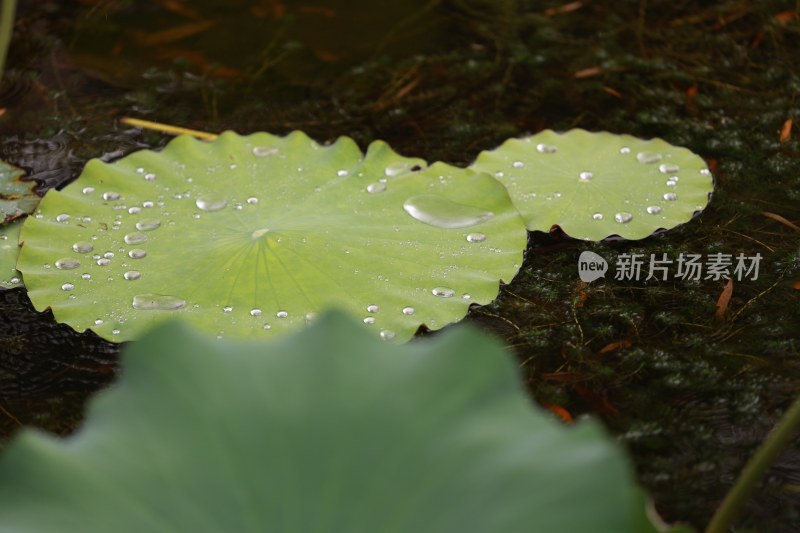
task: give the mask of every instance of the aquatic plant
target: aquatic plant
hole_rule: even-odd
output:
[[[589,531],[614,533],[656,531],[644,516],[643,498],[632,482],[631,468],[597,422],[585,420],[569,427],[530,405],[511,359],[495,341],[465,327],[424,343],[384,344],[341,313],[325,315],[303,333],[251,343],[211,342],[209,336],[175,323],[162,325],[124,352],[121,381],[94,399],[84,428],[64,440],[32,430],[23,431],[0,458],[0,530],[37,533],[176,531],[437,532]]]
[[[547,232],[555,225],[574,238],[597,241],[613,235],[629,239],[643,239],[659,229],[669,229],[689,220],[707,205],[713,188],[713,179],[703,159],[685,148],[673,146],[660,139],[643,140],[627,135],[618,135],[606,132],[591,133],[579,128],[563,133],[546,130],[529,137],[508,140],[496,149],[482,152],[469,168],[492,174],[506,186],[517,209],[521,212],[529,230]]]
[[[19,265],[32,303],[39,310],[51,308],[56,319],[80,331],[90,329],[113,342],[134,339],[154,323],[179,315],[193,325],[221,336],[260,337],[300,328],[320,311],[335,305],[362,321],[383,339],[408,340],[422,324],[435,330],[463,317],[469,305],[488,303],[496,297],[499,281],[510,281],[519,268],[526,243],[524,224],[500,182],[485,174],[398,155],[380,140],[370,145],[365,156],[353,141],[343,137],[331,146],[321,146],[299,131],[280,138],[263,132],[243,137],[229,131],[211,143],[178,136],[162,152],[138,151],[110,165],[94,159],[87,164],[80,178],[60,191],[50,190],[22,229]]]
[[[11,288],[21,286],[21,275],[16,269],[16,264],[19,253],[18,240],[21,227],[21,221],[0,225],[0,288]]]
[[[34,191],[36,183],[32,181],[26,182],[19,179],[24,175],[24,171],[0,160],[0,224],[19,218],[32,212],[39,203],[40,197]]]

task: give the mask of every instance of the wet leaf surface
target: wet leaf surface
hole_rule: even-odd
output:
[[[19,266],[34,304],[80,331],[89,329],[114,342],[134,339],[155,323],[177,316],[218,335],[259,338],[301,328],[326,308],[340,306],[385,340],[407,341],[421,325],[436,330],[463,317],[470,305],[489,303],[496,296],[500,280],[511,280],[519,269],[526,240],[524,226],[502,185],[490,176],[438,163],[423,169],[423,160],[399,156],[380,140],[371,144],[365,156],[354,142],[346,137],[325,148],[298,131],[283,138],[264,133],[242,136],[229,132],[209,144],[186,136],[173,140],[162,152],[138,151],[110,165],[91,160],[80,178],[60,191],[50,191],[22,230]]]

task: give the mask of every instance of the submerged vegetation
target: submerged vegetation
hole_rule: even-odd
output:
[[[713,203],[691,223],[640,241],[587,243],[565,238],[560,231],[532,233],[522,270],[495,303],[471,310],[468,320],[498,335],[516,354],[530,391],[539,403],[569,420],[588,412],[600,417],[632,454],[638,475],[664,519],[704,526],[744,463],[800,390],[800,368],[796,329],[800,319],[800,242],[797,229],[800,182],[797,97],[800,92],[800,28],[796,3],[724,1],[705,8],[666,1],[584,2],[398,2],[377,10],[362,3],[311,10],[302,3],[248,1],[232,3],[21,2],[0,96],[0,159],[25,170],[40,192],[72,183],[91,156],[111,161],[142,148],[160,148],[169,138],[114,122],[121,116],[138,116],[209,131],[270,131],[280,135],[299,128],[322,142],[347,133],[363,146],[373,139],[385,139],[399,152],[466,167],[484,148],[544,130],[603,130],[646,138],[658,137],[702,155],[717,181]],[[33,310],[23,289],[0,293],[2,356],[0,363],[0,419],[7,435],[26,423],[64,434],[76,426],[85,396],[112,379],[117,347],[89,333],[80,334]],[[588,285],[578,279],[577,260],[590,250],[615,267],[623,256],[733,255],[762,256],[757,279],[681,278],[617,279],[610,273]],[[798,446],[796,438],[768,472],[738,525],[761,531],[795,531],[800,523],[796,490]]]

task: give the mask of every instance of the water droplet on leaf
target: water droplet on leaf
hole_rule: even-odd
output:
[[[157,219],[143,219],[135,224],[136,229],[143,231],[151,231],[156,229],[160,227],[161,221]]]
[[[138,271],[128,271],[123,274],[124,279],[129,280],[137,280],[141,278],[141,273]]]
[[[142,294],[140,295],[135,295],[132,300],[132,305],[134,309],[141,310],[176,310],[185,307],[187,301],[171,295],[151,294]]]
[[[653,164],[658,162],[662,160],[662,155],[658,153],[644,151],[637,153],[636,157],[639,162],[645,164]]]
[[[536,148],[538,152],[546,154],[551,154],[557,152],[557,147],[553,145],[551,145],[540,143],[541,144],[537,144]]]
[[[471,243],[477,243],[485,241],[486,237],[486,235],[482,233],[471,233],[466,236],[466,240]]]
[[[652,214],[659,214],[662,210],[663,209],[659,206],[650,206],[646,208],[647,213]]]
[[[431,291],[433,295],[440,297],[447,298],[454,296],[455,292],[453,289],[445,287],[436,287]]]
[[[402,309],[402,313],[405,315],[414,315],[415,311],[416,310],[412,307],[408,306],[409,307],[405,307]]]
[[[227,206],[227,199],[210,196],[202,196],[195,201],[196,205],[200,210],[211,212],[220,210]]]
[[[124,235],[124,241],[128,244],[139,244],[147,241],[148,239],[147,235],[138,232],[135,232]]]
[[[381,182],[375,182],[368,185],[366,189],[368,193],[373,194],[384,192],[386,189],[386,184]]]
[[[56,268],[63,270],[69,270],[74,269],[80,266],[80,261],[76,259],[68,258],[62,258],[55,261]]]
[[[491,212],[477,207],[457,203],[438,195],[420,195],[407,199],[402,207],[408,214],[417,220],[436,227],[448,229],[473,226],[490,219],[495,215]]]
[[[633,217],[631,213],[624,212],[620,212],[620,213],[615,214],[615,221],[622,224],[627,223],[631,221]]]

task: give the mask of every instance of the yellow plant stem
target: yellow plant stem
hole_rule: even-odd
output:
[[[179,135],[186,134],[202,140],[212,141],[218,138],[217,134],[200,131],[146,120],[129,117],[123,117],[120,121],[121,123],[144,129],[152,130],[174,135]]]

